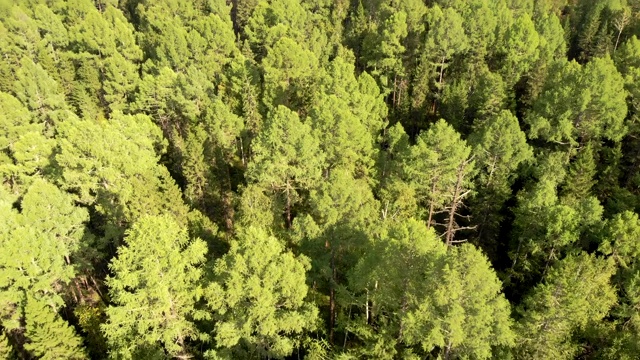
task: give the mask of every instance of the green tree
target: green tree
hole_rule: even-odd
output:
[[[419,197],[427,209],[427,226],[440,225],[444,226],[447,244],[453,244],[455,234],[460,228],[457,222],[462,202],[471,192],[471,175],[475,169],[471,156],[471,149],[455,130],[442,119],[430,126],[429,130],[418,135],[415,145],[410,148],[410,152],[403,164],[403,171],[408,180],[413,184]],[[443,222],[439,223],[435,216],[442,213],[446,215]]]
[[[278,199],[282,199],[284,204],[282,213],[285,217],[286,226],[290,227],[293,217],[292,208],[300,198],[299,190],[310,189],[315,186],[321,175],[321,168],[324,156],[319,148],[318,141],[313,135],[309,125],[300,121],[296,113],[283,106],[279,106],[271,112],[264,130],[256,140],[253,146],[254,156],[252,162],[248,165],[246,176],[251,183],[259,184],[264,190],[272,193]]]
[[[294,256],[291,252],[286,250],[280,240],[268,235],[264,230],[251,227],[238,231],[237,239],[231,241],[230,252],[215,262],[215,278],[206,290],[205,296],[209,306],[214,312],[213,317],[215,321],[215,346],[220,354],[233,354],[242,358],[257,357],[284,358],[300,347],[303,335],[307,332],[315,329],[319,310],[306,300],[308,288],[306,284],[306,273],[310,266],[309,259],[303,256]]]
[[[640,119],[640,85],[638,85],[640,77],[640,62],[638,59],[640,56],[640,41],[635,35],[623,43],[623,44],[615,54],[614,59],[616,66],[624,78],[625,88],[629,92],[628,105],[630,114],[634,122],[634,126],[637,124]],[[635,128],[632,130],[637,131]]]
[[[533,22],[529,15],[522,15],[517,17],[511,27],[506,31],[504,41],[500,50],[504,55],[503,65],[501,71],[505,79],[510,86],[513,86],[523,74],[527,73],[539,55],[538,47],[539,45],[539,36],[536,30]]]
[[[136,358],[161,345],[170,357],[182,357],[189,355],[188,339],[196,339],[201,336],[193,321],[208,317],[205,311],[197,309],[196,304],[203,294],[199,284],[203,273],[199,265],[204,262],[207,249],[205,243],[199,239],[190,240],[186,230],[182,228],[169,216],[148,216],[140,219],[127,232],[124,245],[118,248],[118,256],[111,261],[110,268],[114,275],[106,279],[110,296],[113,303],[106,311],[108,318],[102,329],[107,338],[112,356],[127,359]]]
[[[414,86],[414,106],[419,107],[428,97],[433,99],[433,105],[430,112],[435,112],[436,104],[444,88],[444,79],[445,71],[453,57],[462,53],[469,47],[469,42],[463,27],[463,19],[455,9],[449,8],[442,9],[436,5],[427,12],[426,20],[429,29],[427,33],[421,63],[417,73],[417,81]]]
[[[60,90],[58,85],[40,65],[25,57],[21,61],[21,67],[16,71],[15,93],[16,97],[36,116],[40,123],[44,123],[49,134],[51,134],[53,126],[72,115],[68,110],[65,100],[64,95]]]
[[[626,96],[623,79],[610,58],[597,58],[582,66],[574,62],[558,62],[549,73],[547,80],[540,96],[534,103],[531,113],[524,119],[530,126],[529,137],[534,138],[541,138],[550,142],[575,146],[591,139],[599,139],[603,138],[618,141],[623,137],[626,131],[624,119],[627,113]]]
[[[557,152],[544,155],[538,159],[538,164],[535,170],[537,179],[517,195],[518,206],[514,209],[515,216],[512,249],[511,257],[513,261],[510,273],[513,281],[522,285],[531,285],[530,280],[535,282],[548,271],[551,266],[566,255],[572,252],[581,236],[589,231],[600,223],[603,213],[603,209],[598,200],[592,196],[575,199],[558,196],[558,187],[566,177],[564,154]]]
[[[35,179],[19,202],[21,212],[16,211],[12,204],[18,200],[6,191],[5,186],[0,186],[0,206],[4,215],[0,227],[0,246],[3,250],[0,256],[0,324],[10,335],[25,334],[31,342],[24,344],[23,339],[17,343],[35,356],[51,359],[62,357],[73,359],[86,358],[80,346],[81,341],[65,321],[56,314],[64,304],[63,296],[67,291],[67,286],[75,276],[74,265],[71,261],[78,252],[85,231],[84,222],[88,220],[88,214],[86,210],[76,207],[71,197],[43,179]]]
[[[314,133],[320,144],[320,148],[326,156],[324,169],[327,174],[337,168],[342,168],[350,171],[355,176],[367,176],[370,172],[375,158],[373,146],[374,142],[370,132],[360,120],[354,115],[346,102],[334,95],[322,97],[312,110],[310,115],[311,123]]]
[[[521,164],[533,161],[533,151],[526,141],[526,135],[520,128],[517,118],[510,111],[502,110],[501,112],[478,125],[477,129],[470,136],[469,141],[473,148],[473,152],[479,172],[476,182],[477,194],[472,201],[471,207],[475,222],[478,226],[478,237],[482,245],[487,249],[493,247],[483,240],[493,241],[498,233],[500,224],[503,218],[500,214],[500,210],[511,195],[511,187],[517,176],[516,171]]]
[[[492,346],[510,346],[515,342],[509,317],[509,304],[501,293],[501,284],[483,254],[472,245],[449,248],[438,240],[434,232],[418,221],[410,219],[392,227],[386,234],[372,243],[372,250],[363,258],[354,271],[350,280],[351,286],[365,294],[359,299],[365,302],[364,316],[354,322],[350,328],[367,343],[362,353],[379,358],[391,358],[403,347],[396,345],[400,342],[413,348],[410,353],[423,356],[434,351],[444,358],[471,357],[483,359],[492,357]],[[398,268],[397,263],[405,264]]]
[[[403,45],[403,43],[408,34],[407,29],[407,15],[403,10],[395,11],[392,9],[384,8],[380,11],[385,15],[384,19],[378,27],[377,33],[372,33],[364,39],[364,48],[368,51],[365,55],[366,63],[372,74],[378,77],[378,80],[385,94],[391,93],[392,97],[392,105],[395,106],[397,102],[397,95],[399,82],[406,74],[402,60],[406,49]]]
[[[560,261],[550,270],[543,283],[536,286],[530,295],[526,297],[518,311],[521,317],[517,326],[519,335],[516,354],[519,358],[528,359],[550,358],[559,359],[571,359],[576,355],[580,345],[571,338],[574,331],[585,328],[588,324],[600,321],[605,317],[616,300],[616,294],[609,281],[615,269],[611,261],[582,253],[577,255],[571,255]]]
[[[440,276],[440,289],[436,290],[433,300],[422,303],[416,311],[409,315],[407,338],[420,343],[424,350],[436,345],[440,347],[445,359],[468,356],[480,359],[493,358],[493,347],[510,347],[514,345],[515,335],[512,329],[512,322],[510,318],[510,305],[501,293],[502,286],[485,255],[471,244],[464,244],[459,247],[451,248]],[[433,305],[437,306],[435,313],[429,314],[428,310]],[[426,333],[430,335],[425,341],[422,335]]]
[[[80,120],[76,119],[65,122],[58,127],[60,151],[56,155],[56,161],[62,169],[61,180],[62,186],[78,195],[78,201],[88,206],[92,206],[96,211],[106,217],[104,222],[100,224],[105,233],[105,240],[118,240],[128,226],[144,215],[158,215],[162,213],[171,213],[181,224],[186,224],[188,209],[184,204],[179,190],[166,168],[158,163],[160,155],[165,151],[166,141],[162,137],[161,132],[146,115],[125,115],[114,113],[109,121]]]
[[[300,44],[290,38],[282,37],[273,46],[269,48],[266,57],[261,61],[264,74],[263,91],[263,101],[266,107],[271,110],[280,105],[286,106],[294,110],[300,111],[304,114],[308,113],[310,107],[314,102],[314,95],[317,90],[313,88],[318,82],[318,78],[321,74],[317,58],[311,51],[307,50]]]
[[[74,276],[74,268],[70,260],[80,247],[80,241],[84,232],[84,222],[88,220],[87,210],[75,207],[71,197],[46,181],[40,179],[33,182],[20,202],[22,212],[17,212],[11,205],[17,200],[8,193],[4,187],[0,188],[4,218],[2,225],[2,254],[0,262],[0,271],[2,278],[0,285],[0,300],[2,311],[3,326],[7,329],[12,330],[20,327],[20,319],[28,296],[45,302],[56,311],[64,304],[60,293],[65,289],[60,285],[69,283]]]
[[[28,298],[25,308],[26,328],[25,334],[30,341],[24,345],[25,349],[39,359],[48,360],[61,359],[61,358],[74,360],[87,359],[86,354],[82,347],[82,340],[68,323],[60,318],[58,314],[53,310],[51,306],[34,298]]]
[[[0,93],[0,173],[3,177],[4,181],[13,191],[24,192],[33,180],[33,175],[44,171],[50,164],[50,160],[55,142],[45,135],[45,124],[34,121],[33,115],[21,104],[19,100],[6,93]]]
[[[7,337],[5,333],[3,332],[0,336],[0,357],[4,359],[10,360],[14,358],[13,353],[13,348],[9,342]]]

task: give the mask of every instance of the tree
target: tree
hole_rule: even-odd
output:
[[[47,304],[34,298],[28,298],[25,308],[26,328],[26,337],[31,341],[24,344],[24,348],[39,359],[47,360],[51,360],[63,358],[73,360],[87,359],[85,352],[82,347],[82,340],[68,323],[60,318],[58,314]]]
[[[379,215],[377,203],[366,179],[355,179],[348,169],[336,168],[315,189],[311,190],[309,198],[309,216],[296,218],[293,225],[295,235],[294,239],[300,242],[301,250],[313,259],[313,270],[310,274],[310,278],[329,294],[329,343],[333,344],[335,332],[341,305],[338,295],[345,276],[358,260],[366,244],[366,236],[377,232]]]
[[[39,172],[44,172],[49,165],[55,142],[45,135],[45,124],[36,122],[32,114],[14,97],[5,93],[0,93],[0,173],[13,191],[24,192],[33,180],[32,176]]]
[[[59,86],[44,70],[40,65],[25,57],[21,61],[21,65],[16,74],[15,93],[16,97],[35,115],[40,122],[45,124],[47,132],[51,134],[54,125],[68,117],[72,116],[68,110],[65,101],[63,93],[59,90]]]
[[[266,108],[273,111],[280,105],[286,106],[293,110],[300,111],[304,114],[308,113],[309,109],[314,102],[315,91],[314,86],[318,83],[317,79],[322,73],[315,55],[300,44],[289,38],[283,37],[276,42],[273,46],[269,48],[266,57],[261,61],[264,74],[263,91],[263,101]]]
[[[105,241],[118,240],[128,226],[144,215],[156,215],[167,213],[174,215],[177,221],[186,224],[188,210],[175,183],[164,166],[158,164],[160,155],[164,152],[166,143],[159,130],[146,115],[125,115],[114,113],[109,121],[99,121],[71,119],[58,127],[60,152],[56,154],[56,161],[62,169],[61,179],[62,187],[78,194],[78,201],[92,207],[106,218],[104,223],[100,224],[105,232]]]
[[[416,145],[412,146],[408,157],[403,164],[405,176],[413,183],[419,196],[425,201],[428,208],[428,227],[436,224],[445,226],[445,238],[448,245],[454,242],[455,232],[463,228],[456,223],[463,201],[471,192],[471,175],[474,170],[473,160],[470,156],[471,149],[455,130],[443,120],[440,120],[430,127],[428,131],[421,133],[416,140]],[[445,223],[436,223],[436,215],[440,213],[446,213]]]
[[[7,338],[6,334],[3,332],[0,336],[0,357],[1,357],[8,360],[13,359],[13,349]]]
[[[539,36],[529,15],[522,15],[517,17],[512,25],[506,32],[504,41],[501,48],[501,52],[505,54],[502,70],[502,74],[509,85],[513,86],[523,74],[527,73],[532,65],[537,59],[539,55],[538,49],[539,43]]]
[[[321,167],[324,155],[320,152],[317,139],[313,136],[310,128],[306,123],[302,123],[296,113],[283,106],[279,106],[271,112],[264,130],[256,140],[253,147],[254,155],[252,162],[248,166],[246,174],[248,180],[253,183],[259,184],[266,190],[279,197],[281,192],[284,199],[284,212],[286,226],[290,228],[293,218],[292,209],[299,198],[298,190],[313,188],[321,175]]]
[[[17,349],[21,351],[24,343],[24,349],[36,356],[49,359],[60,358],[80,359],[85,357],[80,345],[81,341],[65,321],[60,318],[57,313],[65,303],[63,297],[67,290],[67,286],[75,276],[74,265],[71,261],[78,252],[81,246],[80,242],[85,232],[84,222],[88,220],[88,213],[83,209],[76,207],[71,196],[61,191],[53,185],[41,179],[35,179],[29,187],[19,203],[21,211],[16,211],[12,205],[17,199],[8,193],[4,186],[0,186],[0,206],[4,215],[0,225],[0,246],[3,250],[0,259],[0,324],[10,336],[19,338],[23,332],[31,342],[25,345],[23,340],[19,341]]]
[[[467,356],[482,359],[493,358],[493,348],[498,347],[510,348],[514,345],[515,335],[512,329],[512,322],[509,316],[511,310],[508,302],[501,293],[501,284],[484,254],[471,244],[464,244],[459,247],[450,248],[447,261],[441,271],[440,288],[436,292],[433,300],[422,303],[416,311],[408,316],[407,335],[408,341],[417,341],[426,350],[435,345],[440,347],[445,359]],[[436,306],[435,314],[428,315],[428,308]],[[422,337],[424,333],[430,334],[425,341]]]
[[[451,60],[454,56],[464,52],[469,45],[468,40],[463,27],[463,19],[454,8],[445,8],[443,11],[437,4],[428,11],[426,20],[429,28],[426,38],[422,60],[418,72],[419,81],[415,86],[419,89],[417,93],[417,100],[414,100],[414,106],[419,105],[427,93],[427,89],[434,88],[433,101],[431,112],[435,112],[436,103],[443,90],[445,70]]]
[[[584,144],[587,140],[604,138],[619,142],[627,131],[623,121],[627,113],[626,94],[622,77],[615,67],[612,60],[608,58],[597,58],[582,66],[574,62],[557,63],[550,72],[545,85],[539,98],[534,102],[532,112],[524,119],[530,126],[529,137],[534,138],[541,138],[548,141],[573,146]]]
[[[403,41],[408,36],[407,27],[407,15],[403,10],[395,11],[387,7],[380,9],[383,19],[377,29],[377,33],[371,33],[364,40],[364,46],[367,51],[364,56],[367,66],[378,79],[379,83],[384,90],[384,94],[392,93],[392,105],[395,106],[397,102],[397,94],[399,82],[406,74],[403,62],[403,56],[406,49],[403,45]]]
[[[215,277],[206,290],[205,295],[208,305],[214,313],[215,327],[215,346],[221,354],[235,354],[244,358],[257,357],[283,358],[291,354],[296,348],[301,346],[301,339],[305,332],[315,329],[319,311],[305,299],[307,295],[306,272],[309,268],[309,259],[303,256],[294,256],[291,252],[286,250],[280,240],[268,235],[264,230],[251,227],[238,231],[237,239],[232,240],[230,251],[215,263]]]
[[[368,249],[349,274],[349,288],[357,296],[355,301],[360,310],[359,315],[349,322],[348,330],[365,343],[365,347],[356,350],[356,355],[391,359],[398,353],[401,343],[406,341],[408,345],[413,345],[421,340],[412,337],[418,334],[417,326],[411,316],[428,296],[436,291],[440,279],[438,270],[442,267],[447,250],[445,245],[439,240],[433,229],[429,229],[424,223],[414,219],[399,221],[383,231],[381,235],[369,239]]]
[[[535,176],[539,179],[531,184],[517,195],[518,206],[514,210],[515,215],[512,251],[510,255],[513,261],[510,273],[513,282],[526,286],[536,282],[545,275],[554,263],[573,251],[582,235],[601,222],[603,209],[598,200],[592,196],[576,199],[558,196],[558,186],[566,177],[564,154],[556,152],[543,155],[539,158]]]
[[[572,334],[575,330],[584,328],[589,324],[602,320],[616,301],[616,294],[609,281],[615,269],[612,262],[592,255],[581,253],[576,255],[571,255],[557,263],[549,273],[544,282],[538,285],[524,301],[518,311],[521,317],[516,329],[520,334],[516,351],[518,357],[526,359],[552,358],[557,359],[569,359],[574,357],[580,346],[572,340]]]
[[[625,87],[629,94],[628,103],[629,113],[636,124],[640,118],[640,86],[637,85],[640,78],[640,62],[638,58],[640,54],[640,41],[635,35],[623,43],[619,50],[615,53],[614,60],[617,68],[620,72],[624,79]]]
[[[438,240],[434,232],[418,221],[410,219],[394,226],[380,238],[372,242],[372,249],[359,263],[352,275],[350,284],[354,289],[364,293],[365,316],[355,321],[351,326],[354,332],[366,342],[365,354],[382,358],[390,358],[403,348],[396,343],[401,342],[412,348],[414,354],[423,356],[427,353],[437,354],[447,359],[466,356],[483,359],[492,357],[492,346],[510,346],[515,342],[509,317],[509,304],[501,293],[501,285],[484,255],[472,245],[466,244],[459,247],[448,248]]]
[[[0,262],[0,272],[3,280],[0,284],[3,326],[10,330],[20,327],[20,320],[28,296],[44,302],[57,311],[64,303],[60,293],[62,291],[61,284],[67,284],[74,276],[74,269],[70,259],[79,249],[84,230],[84,222],[89,219],[86,210],[74,206],[72,198],[44,180],[38,178],[28,189],[20,203],[22,211],[18,213],[11,205],[16,199],[11,197],[4,187],[0,188],[2,199],[3,212],[7,215],[2,224],[2,244],[3,252]]]
[[[470,136],[469,141],[473,148],[473,152],[479,172],[476,182],[477,195],[472,201],[471,209],[476,223],[479,227],[478,232],[478,238],[482,241],[486,239],[494,239],[497,234],[502,217],[500,211],[505,202],[511,195],[511,187],[517,175],[516,171],[521,164],[533,161],[533,151],[526,141],[526,135],[520,128],[517,118],[509,111],[503,110],[496,115],[490,117],[485,121],[479,124],[476,130]],[[483,242],[483,246],[488,245]]]
[[[319,102],[313,107],[310,116],[313,133],[318,140],[322,151],[326,155],[324,169],[326,175],[336,169],[346,169],[356,177],[363,177],[368,175],[373,164],[374,154],[374,141],[369,130],[352,112],[347,103],[334,95],[320,97]]]
[[[109,265],[114,275],[106,278],[110,296],[113,303],[106,311],[108,318],[102,329],[107,338],[112,356],[120,357],[126,359],[136,358],[159,346],[163,347],[167,354],[172,357],[184,358],[189,356],[188,339],[196,339],[201,336],[194,323],[195,320],[206,318],[206,313],[195,306],[203,294],[199,284],[203,273],[200,264],[204,262],[207,249],[205,243],[199,239],[190,240],[186,230],[182,228],[170,216],[148,216],[140,219],[126,232],[125,245],[118,248],[118,254]]]

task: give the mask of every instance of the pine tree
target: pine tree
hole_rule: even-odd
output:
[[[253,147],[254,155],[252,162],[248,165],[246,176],[250,182],[258,184],[284,202],[283,210],[286,226],[290,227],[293,217],[293,207],[299,200],[299,189],[311,189],[317,182],[321,175],[321,167],[324,155],[320,152],[317,139],[313,136],[310,128],[307,124],[300,121],[296,113],[283,106],[280,106],[273,110],[263,131],[256,140]]]
[[[455,130],[443,120],[439,121],[431,126],[428,131],[421,133],[416,140],[416,145],[412,146],[409,154],[403,165],[405,175],[415,188],[417,193],[427,210],[427,226],[440,225],[445,227],[446,244],[453,244],[455,232],[462,228],[457,223],[462,202],[471,192],[471,175],[474,170],[473,160],[470,156],[471,149]],[[435,217],[441,213],[445,213],[445,219],[440,222]]]
[[[78,194],[78,201],[89,206],[94,206],[99,213],[106,217],[105,223],[100,224],[105,232],[105,240],[118,240],[126,227],[144,215],[155,215],[170,213],[185,226],[188,210],[174,181],[166,168],[158,163],[160,155],[164,152],[166,144],[159,129],[144,115],[125,115],[114,113],[109,121],[76,120],[64,122],[58,129],[60,150],[55,159],[62,170],[62,183],[64,188]]]
[[[573,359],[580,346],[572,340],[572,335],[575,330],[585,328],[588,324],[600,321],[604,318],[616,300],[615,292],[609,282],[614,270],[612,262],[592,255],[582,254],[572,255],[558,262],[546,277],[544,282],[536,286],[533,291],[524,301],[519,311],[522,317],[518,324],[517,329],[520,335],[516,354],[519,358],[528,359],[550,358],[559,359]]]
[[[28,297],[45,303],[55,312],[65,303],[61,295],[64,290],[64,285],[69,283],[75,274],[74,267],[70,260],[79,248],[79,241],[84,231],[84,222],[89,218],[86,210],[75,207],[72,198],[44,180],[39,179],[33,182],[20,202],[21,213],[12,208],[12,204],[15,200],[4,188],[0,186],[0,202],[4,216],[0,228],[0,245],[3,250],[0,256],[0,310],[2,325],[5,329],[12,330],[20,328]]]
[[[6,335],[3,331],[0,335],[0,358],[8,360],[10,360],[14,359],[13,353],[13,349]]]
[[[124,246],[118,247],[118,256],[111,261],[110,268],[114,275],[106,279],[113,305],[106,310],[108,321],[101,327],[109,343],[112,356],[128,359],[136,358],[161,345],[170,357],[183,357],[189,355],[188,339],[196,339],[201,336],[193,321],[206,318],[207,314],[195,306],[202,294],[199,282],[202,276],[202,271],[199,265],[204,262],[207,249],[205,243],[201,239],[190,240],[186,230],[182,228],[170,216],[142,217],[128,230]]]
[[[472,245],[466,244],[459,247],[448,248],[421,222],[411,219],[394,226],[379,239],[372,243],[372,250],[361,260],[351,276],[350,286],[362,294],[357,300],[364,301],[364,316],[354,322],[349,328],[366,343],[361,354],[383,358],[392,358],[402,347],[398,343],[413,347],[412,353],[423,356],[432,351],[437,351],[438,355],[448,359],[467,356],[484,359],[492,357],[492,346],[511,346],[515,342],[509,317],[509,304],[501,293],[501,284],[484,255]],[[398,268],[397,263],[405,264]]]
[[[500,211],[504,204],[511,195],[511,186],[518,175],[516,171],[521,164],[533,161],[533,153],[531,147],[527,144],[525,133],[521,130],[516,117],[508,111],[504,110],[494,116],[491,116],[476,129],[470,136],[469,141],[473,147],[473,153],[480,172],[476,181],[478,192],[472,201],[471,208],[474,217],[474,221],[478,226],[478,237],[481,245],[486,249],[492,248],[502,219]]]
[[[280,240],[268,235],[264,230],[250,227],[238,232],[238,238],[232,241],[229,253],[216,261],[214,281],[207,288],[205,297],[210,308],[214,311],[216,347],[220,353],[246,358],[253,356],[283,359],[301,346],[302,336],[308,331],[315,330],[319,310],[305,300],[308,290],[306,283],[306,272],[309,268],[309,259],[303,256],[294,256],[290,251],[286,250]]]
[[[573,146],[584,144],[587,140],[604,138],[616,141],[620,141],[626,132],[624,121],[627,111],[623,78],[616,69],[611,58],[595,58],[584,66],[571,62],[560,62],[556,64],[549,74],[545,85],[540,96],[535,102],[531,114],[524,119],[530,126],[529,137],[534,138],[541,138],[550,142]]]
[[[26,350],[36,357],[43,360],[66,359],[75,360],[86,359],[87,357],[82,347],[82,339],[77,335],[72,327],[59,317],[59,316],[51,306],[34,298],[28,298],[25,307],[26,331],[25,335],[29,340],[24,346]]]

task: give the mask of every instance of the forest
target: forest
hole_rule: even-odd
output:
[[[311,360],[390,359],[579,359],[632,360],[640,356],[640,0],[1,0],[0,11],[0,359],[307,359]]]

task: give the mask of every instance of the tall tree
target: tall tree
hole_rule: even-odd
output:
[[[324,155],[319,149],[318,140],[313,136],[310,128],[306,123],[302,123],[296,113],[283,106],[279,106],[271,112],[264,130],[257,139],[253,147],[254,157],[247,169],[247,178],[250,182],[258,184],[266,191],[270,192],[278,199],[282,199],[284,203],[282,208],[286,226],[290,227],[293,217],[293,207],[300,198],[299,190],[313,188],[321,176],[321,167]]]
[[[412,146],[408,157],[403,165],[405,174],[414,185],[418,194],[428,210],[427,221],[427,226],[442,225],[444,229],[446,243],[450,245],[454,242],[455,232],[464,228],[457,223],[464,199],[471,193],[471,175],[474,171],[474,165],[471,156],[471,149],[455,130],[443,120],[440,120],[430,127],[428,131],[421,133],[416,140],[416,145]],[[445,213],[445,219],[439,220],[436,215]]]
[[[56,312],[52,310],[51,306],[34,298],[28,298],[25,308],[26,328],[26,336],[30,341],[24,345],[25,349],[38,358],[44,360],[66,358],[64,359],[77,360],[86,359],[86,355],[82,347],[82,340],[65,320],[61,319]]]
[[[554,358],[561,359],[572,359],[577,353],[580,345],[571,339],[574,331],[585,328],[588,324],[600,321],[604,318],[616,300],[615,292],[609,282],[614,271],[613,262],[591,255],[583,253],[576,255],[571,255],[557,263],[549,273],[544,282],[538,285],[524,301],[519,311],[522,317],[518,324],[517,329],[520,335],[516,352],[517,356],[524,359]]]
[[[476,182],[477,195],[472,199],[471,209],[474,216],[474,223],[478,224],[478,237],[481,245],[486,249],[492,248],[493,244],[484,242],[494,242],[499,231],[500,222],[503,218],[500,213],[503,206],[511,195],[511,187],[517,176],[516,171],[521,164],[533,161],[533,151],[526,141],[525,133],[521,130],[517,119],[511,112],[504,110],[479,124],[476,130],[470,136],[469,141],[472,145],[479,172]]]
[[[309,259],[303,256],[295,256],[283,246],[281,241],[257,228],[249,227],[238,232],[238,238],[231,241],[230,252],[215,262],[215,277],[206,290],[205,297],[215,320],[215,350],[211,350],[212,355],[218,353],[223,356],[236,356],[246,358],[267,357],[280,359],[290,355],[295,349],[301,347],[304,334],[317,326],[318,310],[306,300],[308,288],[306,284],[306,272],[309,268]]]
[[[201,336],[193,321],[208,317],[205,312],[197,308],[196,304],[202,296],[200,281],[202,274],[200,264],[204,262],[207,249],[205,243],[199,239],[190,240],[186,230],[182,228],[169,216],[148,216],[140,219],[127,232],[124,246],[119,247],[117,257],[112,260],[110,266],[114,276],[106,278],[110,296],[113,304],[106,311],[108,318],[102,329],[109,343],[111,355],[118,358],[129,359],[156,354],[163,348],[169,357],[188,358],[191,351],[187,339],[197,339]]]
[[[619,142],[626,132],[624,120],[627,113],[626,96],[623,79],[611,59],[607,58],[597,58],[582,66],[575,62],[558,62],[550,72],[540,97],[534,102],[532,111],[524,120],[530,125],[529,136],[533,138],[541,138],[550,142],[575,146],[591,139],[599,139],[604,138]]]

